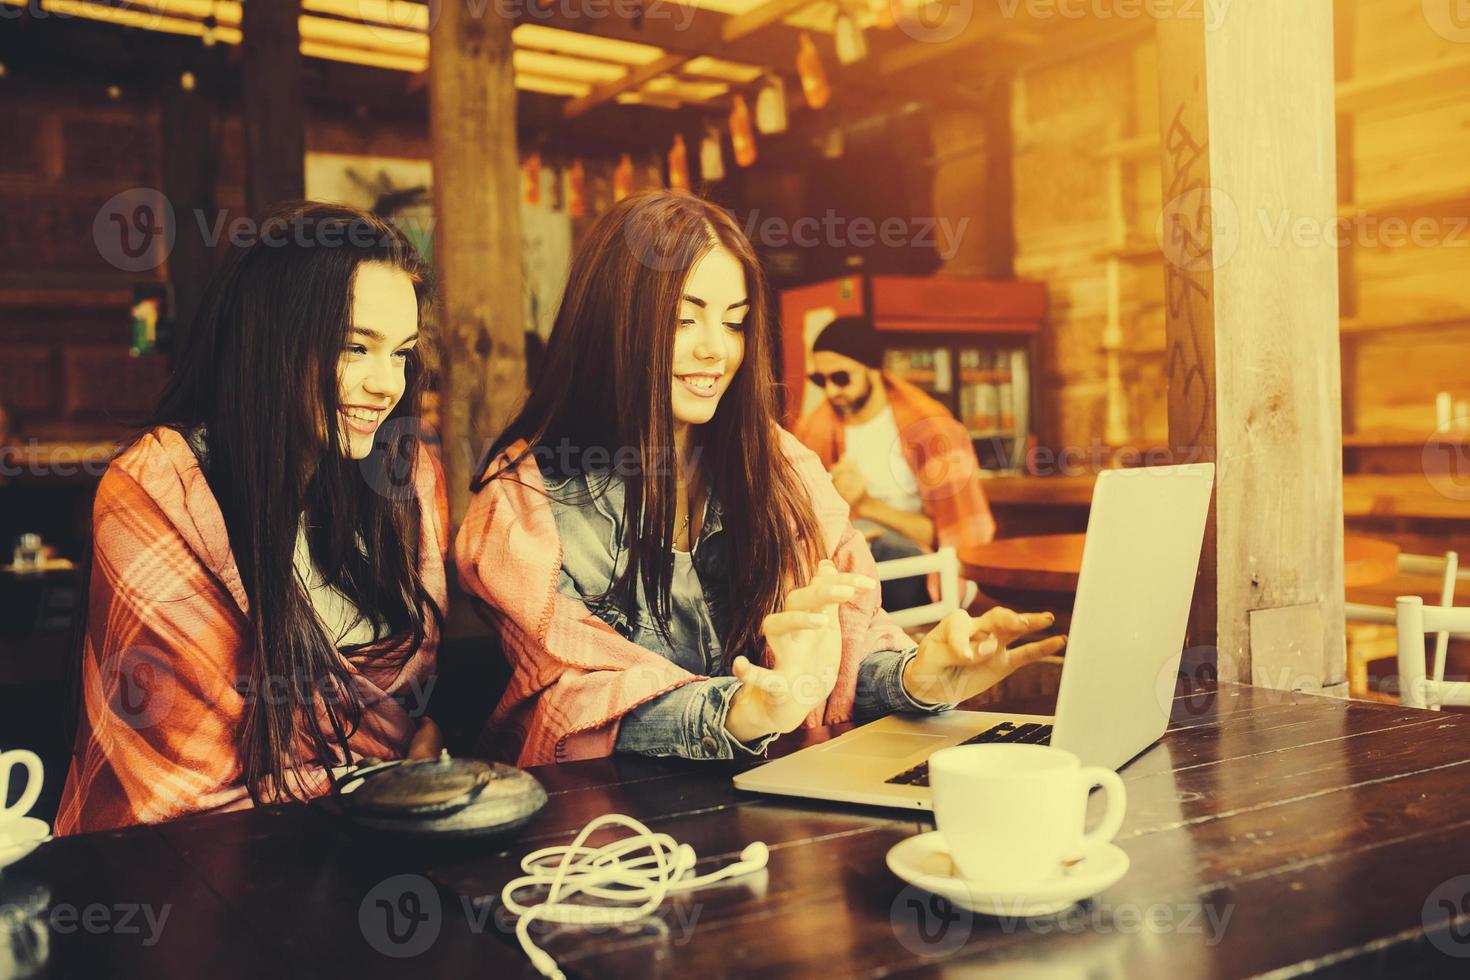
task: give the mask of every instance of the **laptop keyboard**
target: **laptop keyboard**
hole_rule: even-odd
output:
[[[958,744],[966,745],[994,743],[1047,745],[1050,741],[1054,726],[1049,724],[1029,723],[1018,725],[1012,722],[1002,722]],[[929,787],[929,766],[927,761],[887,779],[885,783]]]

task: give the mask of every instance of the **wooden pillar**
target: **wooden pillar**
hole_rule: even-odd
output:
[[[305,125],[303,99],[303,60],[300,51],[299,23],[301,0],[253,0],[244,4],[242,23],[243,101],[246,201],[251,216],[259,220],[279,202],[304,198]]]
[[[512,66],[512,20],[498,13],[495,5],[445,4],[431,30],[429,68],[435,226],[435,271],[439,296],[439,329],[444,348],[441,384],[444,461],[453,524],[458,525],[468,504],[472,468],[487,445],[508,422],[525,389],[525,369],[520,214],[520,176],[516,139],[516,96]]]
[[[163,141],[168,150],[163,156],[163,186],[177,219],[179,233],[168,259],[168,276],[172,291],[176,334],[173,342],[178,345],[191,326],[213,265],[213,256],[206,238],[199,233],[195,214],[204,214],[206,223],[214,221],[216,208],[215,185],[217,173],[213,126],[216,107],[212,99],[197,87],[187,91],[178,81],[172,81],[160,100]]]
[[[1218,465],[1216,498],[1191,625],[1191,645],[1216,645],[1220,678],[1295,689],[1338,685],[1344,678],[1343,526],[1337,256],[1331,242],[1336,211],[1332,0],[1237,0],[1226,6],[1185,2],[1158,19],[1163,211],[1160,235],[1165,258],[1170,441],[1179,460],[1214,459]]]
[[[993,80],[980,107],[980,122],[985,142],[985,191],[984,202],[985,220],[980,232],[985,242],[986,264],[984,275],[1002,281],[1014,278],[1015,243],[1013,217],[1014,198],[1013,177],[1014,146],[1012,124],[1012,76],[1007,74]]]

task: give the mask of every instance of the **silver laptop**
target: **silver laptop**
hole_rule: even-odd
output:
[[[1096,481],[1055,717],[957,710],[930,716],[896,714],[853,729],[840,736],[736,775],[734,783],[741,790],[904,808],[932,809],[926,759],[938,749],[962,743],[998,742],[1048,744],[1076,753],[1084,764],[1117,769],[1158,740],[1166,728],[1191,605],[1214,478],[1213,463],[1104,471]]]

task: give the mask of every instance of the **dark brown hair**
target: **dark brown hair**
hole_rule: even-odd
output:
[[[383,263],[409,276],[419,301],[421,344],[426,344],[427,271],[411,243],[397,228],[373,215],[342,205],[300,203],[284,206],[262,224],[260,237],[247,247],[233,248],[211,281],[150,424],[206,434],[205,474],[222,512],[249,605],[250,692],[238,740],[247,787],[256,801],[298,796],[288,772],[349,757],[348,741],[361,723],[364,704],[343,652],[379,668],[405,663],[425,642],[430,619],[442,624],[443,613],[427,592],[420,574],[421,514],[413,477],[418,454],[417,420],[426,367],[418,350],[408,356],[405,393],[381,428],[369,458],[351,459],[338,425],[339,362],[351,332],[356,270],[365,263]],[[342,592],[386,641],[340,651],[327,636],[293,567],[301,516],[306,515],[311,556],[324,581]],[[284,682],[290,696],[270,696]]]
[[[703,483],[720,505],[729,545],[729,624],[722,643],[727,665],[738,654],[762,661],[761,620],[778,608],[786,590],[806,580],[823,549],[808,491],[780,445],[767,285],[755,253],[733,217],[720,207],[685,192],[648,191],[628,197],[595,220],[575,257],[538,380],[521,411],[492,446],[472,491],[509,471],[485,472],[498,455],[519,440],[568,462],[571,471],[589,473],[600,467],[580,463],[594,451],[603,460],[618,459],[635,450],[639,465],[617,471],[625,486],[626,566],[606,594],[631,616],[640,582],[661,630],[669,627],[676,475],[671,397],[673,345],[685,280],[693,267],[716,245],[728,250],[743,267],[751,307],[745,322],[746,347],[743,362],[709,423],[691,427],[691,444]]]

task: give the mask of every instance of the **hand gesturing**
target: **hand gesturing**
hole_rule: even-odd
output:
[[[781,610],[766,617],[762,629],[770,649],[770,667],[760,667],[741,655],[732,664],[734,674],[742,683],[732,700],[725,726],[741,742],[751,742],[767,734],[788,732],[796,728],[814,707],[824,702],[834,687],[841,659],[841,636],[838,608],[860,591],[875,588],[878,584],[867,576],[839,572],[830,560],[822,560],[810,584],[788,592]]]
[[[957,703],[989,689],[1020,667],[1061,651],[1067,642],[1064,636],[1052,637],[1013,648],[1009,646],[1016,639],[1052,624],[1056,618],[1050,613],[1021,614],[1005,608],[995,607],[976,618],[961,610],[954,611],[931,630],[920,643],[917,654],[907,665],[903,679],[905,690],[918,701],[929,703]]]

